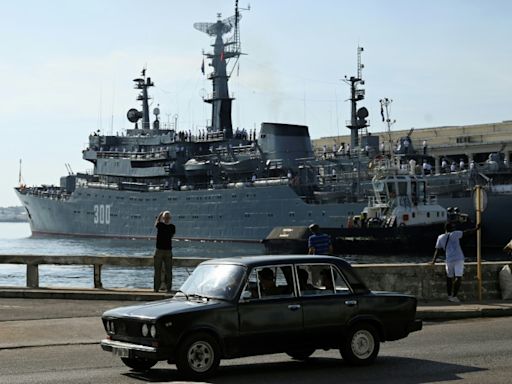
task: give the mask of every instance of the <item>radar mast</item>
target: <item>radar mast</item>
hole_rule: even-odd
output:
[[[212,94],[205,97],[203,97],[203,101],[212,105],[212,110],[211,125],[207,127],[207,132],[212,133],[223,134],[224,139],[228,139],[233,137],[233,133],[231,113],[232,99],[229,94],[228,81],[233,69],[242,53],[241,50],[239,24],[241,16],[238,6],[238,0],[235,1],[235,15],[221,21],[221,13],[216,14],[218,19],[215,23],[202,22],[193,24],[194,28],[215,38],[213,46],[213,52],[203,53],[204,56],[211,61],[210,65],[214,70],[206,76],[212,81]],[[228,75],[228,65],[232,59],[235,59],[233,66]],[[232,36],[224,41],[223,35],[227,34],[233,30]]]

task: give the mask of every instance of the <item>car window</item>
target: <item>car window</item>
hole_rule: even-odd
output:
[[[306,265],[298,265],[296,268],[297,277],[299,284],[299,291],[302,296],[320,295],[324,295],[336,293],[349,293],[350,291],[343,277],[336,268],[327,264],[314,264]]]
[[[253,299],[261,299],[281,297],[291,297],[295,296],[293,279],[292,266],[266,266],[255,268],[251,272],[241,297],[242,300]]]

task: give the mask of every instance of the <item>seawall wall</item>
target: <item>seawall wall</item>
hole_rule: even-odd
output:
[[[433,265],[427,264],[374,264],[354,265],[358,273],[370,289],[377,291],[391,291],[411,294],[424,301],[433,300],[445,300],[447,296],[446,287],[446,275],[444,262]],[[499,270],[509,262],[482,262],[482,299],[501,299],[499,284]],[[478,300],[477,263],[466,263],[462,285],[458,296],[463,300]]]

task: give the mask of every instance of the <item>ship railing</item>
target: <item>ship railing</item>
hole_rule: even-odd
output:
[[[124,159],[139,159],[144,160],[163,159],[167,159],[167,151],[147,152],[136,152],[132,151],[128,152],[116,151],[97,151],[97,158]]]
[[[93,280],[94,288],[103,288],[102,277],[102,272],[103,266],[112,266],[137,268],[144,267],[153,267],[154,262],[153,257],[115,256],[94,256],[72,255],[61,256],[51,255],[0,255],[0,264],[26,264],[26,286],[32,288],[39,288],[39,265],[55,265],[59,266],[70,265],[92,265],[94,276]],[[173,257],[173,267],[193,268],[207,259],[205,258],[185,258]]]
[[[119,185],[116,183],[112,183],[94,182],[88,181],[85,185],[84,183],[84,187],[89,188],[111,189],[115,190],[119,189]]]

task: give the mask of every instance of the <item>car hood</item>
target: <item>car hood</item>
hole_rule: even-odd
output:
[[[142,304],[112,309],[103,313],[103,318],[129,318],[152,319],[156,319],[163,316],[189,312],[201,311],[206,309],[210,309],[214,307],[224,306],[228,305],[228,303],[211,299],[206,301],[195,300],[191,301],[183,300],[167,299],[169,300],[158,301]]]

